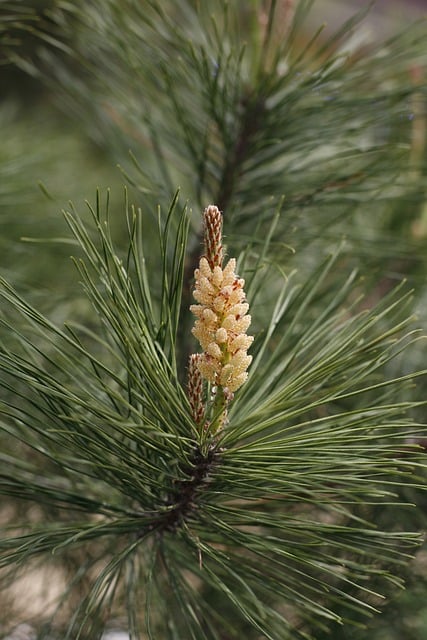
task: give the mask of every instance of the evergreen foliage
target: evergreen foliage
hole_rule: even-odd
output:
[[[4,588],[34,567],[50,567],[63,589],[48,613],[33,621],[39,638],[97,639],[115,622],[134,639],[223,640],[230,638],[320,638],[332,628],[336,634],[356,633],[401,581],[421,539],[422,513],[412,505],[424,483],[423,425],[425,370],[412,365],[415,353],[424,353],[424,339],[414,323],[414,297],[399,272],[423,267],[423,259],[410,257],[425,241],[409,233],[423,218],[425,161],[412,145],[414,104],[426,95],[424,84],[412,80],[409,69],[426,61],[423,24],[365,50],[351,44],[365,10],[327,38],[307,35],[303,24],[313,3],[170,2],[114,0],[69,3],[56,0],[42,13],[17,10],[13,33],[31,33],[38,44],[31,54],[8,42],[10,60],[48,86],[61,108],[81,121],[96,144],[123,164],[129,187],[123,205],[101,192],[84,213],[71,206],[63,213],[71,235],[56,240],[70,247],[87,302],[61,326],[3,277],[0,281],[0,428],[2,436],[0,491],[9,509],[0,539],[0,566]],[[223,209],[228,258],[236,257],[252,316],[249,377],[229,404],[228,422],[218,432],[204,430],[193,418],[186,388],[187,358],[195,350],[189,310],[193,272],[201,252],[200,213],[210,201]],[[14,620],[12,603],[0,615],[3,633]],[[395,223],[402,205],[412,207],[404,222]],[[131,147],[134,166],[126,165],[126,148]],[[349,240],[339,247],[343,231]]]
[[[88,3],[59,3],[49,15],[49,33],[45,20],[39,28],[48,46],[39,49],[33,72],[46,75],[60,106],[80,119],[96,142],[118,154],[132,150],[138,167],[125,166],[130,178],[142,192],[154,193],[166,208],[179,184],[187,200],[199,211],[212,201],[227,213],[228,234],[236,241],[253,233],[254,217],[268,226],[279,197],[287,196],[280,229],[291,246],[300,249],[321,235],[343,232],[335,226],[349,215],[356,223],[362,210],[365,223],[351,225],[351,239],[365,255],[390,255],[383,235],[394,204],[402,198],[412,206],[408,218],[417,216],[417,205],[425,200],[422,183],[408,184],[411,155],[410,140],[414,114],[414,92],[425,95],[424,83],[415,82],[411,70],[425,64],[425,24],[419,24],[383,42],[357,45],[357,29],[368,11],[368,5],[324,41],[321,28],[312,35],[304,32],[304,22],[314,2],[307,0],[291,3],[226,3],[220,0],[202,3],[147,2],[92,0]],[[365,225],[368,212],[375,218]],[[22,65],[31,69],[28,59]]]

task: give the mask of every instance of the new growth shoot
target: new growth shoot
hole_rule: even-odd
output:
[[[196,318],[192,332],[199,342],[203,353],[190,355],[188,389],[193,418],[198,425],[203,425],[208,435],[216,435],[227,423],[228,405],[233,398],[234,393],[247,379],[247,369],[253,358],[246,352],[254,339],[246,333],[251,321],[245,296],[243,279],[236,275],[236,260],[232,257],[223,268],[224,248],[222,242],[222,214],[216,206],[210,205],[204,210],[204,254],[200,259],[199,266],[195,271],[195,286],[193,295],[198,304],[191,305],[190,309]]]

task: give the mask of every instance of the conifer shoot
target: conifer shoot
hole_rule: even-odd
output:
[[[203,351],[195,360],[193,355],[189,371],[190,404],[194,405],[190,389],[197,387],[190,379],[194,374],[195,366],[203,378],[210,383],[213,401],[212,422],[209,427],[210,433],[215,433],[223,427],[227,420],[227,406],[233,397],[234,392],[247,380],[247,369],[253,358],[246,353],[254,338],[246,333],[251,322],[244,290],[245,281],[236,274],[236,260],[232,257],[223,268],[222,215],[217,206],[209,205],[204,212],[204,243],[205,253],[200,259],[199,266],[195,271],[195,286],[193,295],[198,304],[191,305],[190,310],[197,317],[192,332],[200,344]],[[203,415],[199,410],[196,415]]]

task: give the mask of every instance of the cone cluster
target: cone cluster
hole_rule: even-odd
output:
[[[211,269],[207,258],[201,257],[199,268],[195,272],[195,288],[193,294],[199,304],[193,305],[189,308],[197,318],[192,332],[199,342],[203,350],[198,363],[198,368],[204,378],[216,386],[224,387],[230,392],[236,391],[247,379],[247,368],[253,358],[246,353],[254,338],[245,334],[251,322],[251,316],[247,314],[249,306],[245,299],[244,281],[235,274],[236,261],[231,258],[223,270],[219,265]]]
[[[251,322],[251,317],[248,313],[249,306],[246,300],[244,289],[244,280],[236,274],[236,260],[231,258],[223,269],[223,258],[222,233],[222,215],[217,207],[210,205],[204,212],[205,246],[205,254],[200,260],[199,266],[195,271],[195,286],[193,294],[198,304],[194,304],[190,308],[196,319],[192,332],[201,345],[203,353],[199,355],[196,365],[203,378],[216,387],[222,387],[227,394],[234,393],[247,379],[247,369],[253,358],[246,352],[254,338],[245,334]]]

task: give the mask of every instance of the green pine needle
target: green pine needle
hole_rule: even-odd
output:
[[[175,197],[166,215],[159,213],[159,272],[148,272],[144,243],[144,215],[125,203],[128,244],[124,252],[116,249],[111,233],[107,201],[104,214],[99,196],[88,228],[74,210],[64,216],[82,254],[73,258],[93,312],[85,325],[68,321],[62,330],[32,307],[3,279],[1,285],[3,334],[10,336],[1,344],[1,426],[10,443],[1,457],[0,489],[4,498],[22,501],[20,523],[7,526],[0,542],[0,566],[14,568],[45,556],[60,562],[79,552],[89,559],[69,578],[74,610],[61,632],[65,638],[94,637],[107,622],[107,612],[125,607],[132,637],[217,639],[230,632],[231,618],[251,637],[282,638],[311,637],[308,629],[374,612],[382,592],[396,583],[399,572],[420,537],[399,527],[383,531],[370,516],[373,507],[407,509],[400,497],[401,485],[415,485],[422,466],[407,438],[422,429],[410,420],[410,410],[419,403],[410,400],[409,387],[424,371],[393,378],[387,372],[390,362],[408,349],[418,334],[410,332],[409,294],[392,292],[370,311],[363,308],[354,274],[337,287],[328,278],[339,256],[331,256],[306,283],[298,283],[298,274],[284,280],[267,259],[272,232],[257,259],[255,247],[248,247],[239,262],[249,273],[248,282],[255,327],[270,318],[255,340],[249,380],[236,394],[225,430],[204,450],[197,425],[193,423],[178,367],[188,219]],[[65,596],[40,637],[47,637],[60,623],[67,608]],[[32,503],[51,516],[33,521],[25,514]],[[310,304],[318,297],[322,302],[320,315],[310,313]]]

